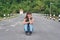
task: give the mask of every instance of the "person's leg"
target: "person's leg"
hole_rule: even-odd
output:
[[[24,25],[24,30],[25,32],[28,31],[27,26],[27,24]]]
[[[30,31],[30,27],[29,26],[30,24],[27,24],[27,28],[28,32]]]
[[[34,32],[33,31],[33,25],[30,24],[30,33]]]
[[[24,26],[25,34],[28,35],[28,28],[27,30],[28,26],[26,23]]]

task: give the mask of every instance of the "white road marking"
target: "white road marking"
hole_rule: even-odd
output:
[[[11,25],[13,27],[16,25]]]
[[[9,31],[9,29],[4,30],[7,31]]]

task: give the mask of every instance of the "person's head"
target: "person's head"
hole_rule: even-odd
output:
[[[32,18],[32,13],[31,12],[27,12],[25,19],[26,18]]]

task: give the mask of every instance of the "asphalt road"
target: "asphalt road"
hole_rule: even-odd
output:
[[[24,24],[23,26],[22,22],[25,16],[25,14],[21,15],[18,15],[18,17],[13,18],[1,21],[0,22],[0,40],[60,40],[60,22],[51,20],[46,18],[44,17],[46,16],[42,16],[41,14],[33,14],[33,18],[35,19],[33,26],[34,26],[34,31],[32,35],[30,36],[25,35],[24,30]]]

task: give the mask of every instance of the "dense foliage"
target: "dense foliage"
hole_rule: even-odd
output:
[[[2,18],[3,14],[9,14],[19,12],[20,9],[23,9],[25,13],[27,11],[33,12],[37,12],[40,13],[38,12],[46,14],[50,14],[50,9],[51,11],[51,14],[56,14],[56,15],[60,14],[60,0],[0,0],[0,18],[1,16]],[[51,3],[53,4],[50,4]],[[51,6],[51,9],[50,8]]]

